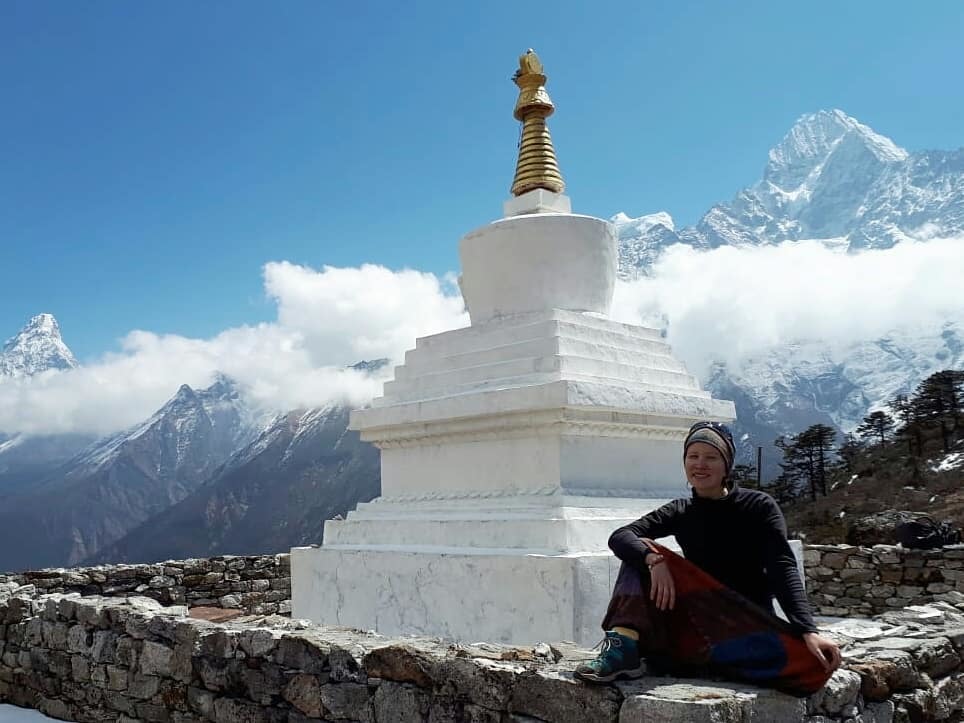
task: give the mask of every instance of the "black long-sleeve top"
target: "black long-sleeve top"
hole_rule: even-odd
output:
[[[674,535],[686,558],[727,586],[769,610],[775,595],[794,630],[799,633],[816,631],[805,589],[787,538],[786,522],[777,503],[767,493],[736,487],[723,498],[711,499],[696,496],[674,500],[614,532],[609,539],[610,549],[623,561],[642,570],[648,549],[640,538],[646,537],[654,539]]]

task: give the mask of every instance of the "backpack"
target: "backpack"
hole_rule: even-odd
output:
[[[895,527],[895,535],[898,541],[903,547],[911,549],[932,549],[939,548],[945,545],[958,544],[961,540],[961,532],[948,521],[937,523],[931,517],[924,516],[900,523]]]

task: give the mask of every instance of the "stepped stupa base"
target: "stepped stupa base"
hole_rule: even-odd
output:
[[[480,641],[525,644],[564,639],[591,646],[600,638],[600,622],[619,569],[619,561],[607,552],[558,555],[519,554],[475,551],[470,554],[460,548],[390,549],[340,549],[327,545],[321,548],[296,548],[292,549],[293,616],[331,625],[375,630],[385,635],[418,634],[472,642]]]

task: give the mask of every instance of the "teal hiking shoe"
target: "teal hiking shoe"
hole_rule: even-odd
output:
[[[607,631],[599,646],[600,652],[596,659],[580,665],[575,669],[573,676],[587,683],[600,683],[609,682],[619,679],[634,679],[643,676],[647,670],[645,664],[640,658],[636,641],[613,631]]]

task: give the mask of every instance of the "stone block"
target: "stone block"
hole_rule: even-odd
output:
[[[860,569],[846,568],[839,571],[840,579],[847,583],[860,582],[870,582],[874,580],[877,575],[876,570],[870,569]]]
[[[293,677],[284,689],[282,697],[300,712],[309,717],[320,718],[323,713],[321,698],[321,682],[317,676],[304,673],[299,673]]]
[[[146,640],[143,644],[139,661],[140,672],[146,675],[156,675],[166,677],[171,677],[174,653],[173,649],[163,644]]]
[[[51,649],[60,650],[67,650],[67,643],[68,623],[64,622],[54,622],[44,621],[43,626],[43,637],[45,645]]]
[[[187,691],[188,705],[190,709],[206,719],[213,719],[214,715],[214,705],[215,695],[208,691],[194,686],[190,686]]]
[[[385,681],[377,688],[372,699],[372,710],[377,721],[424,721],[429,712],[430,698],[428,694],[416,687]]]
[[[106,666],[102,665],[92,665],[90,673],[90,681],[92,685],[106,689],[108,680]]]
[[[846,708],[856,703],[861,690],[861,676],[856,672],[844,669],[837,669],[822,690],[812,696],[810,700],[810,706],[817,712],[833,716],[837,716]]]
[[[319,693],[323,716],[336,720],[355,720],[366,722],[374,720],[373,701],[373,691],[366,685],[347,683],[329,684],[321,686]]]
[[[198,638],[199,654],[219,658],[233,658],[237,649],[239,640],[239,631],[211,628],[201,633]]]
[[[576,681],[571,674],[537,669],[533,674],[520,677],[515,684],[509,706],[509,711],[529,715],[546,720],[564,720],[568,717],[574,720],[599,721],[616,720],[620,706],[620,694],[609,686],[586,686]]]
[[[73,655],[71,658],[71,676],[73,680],[79,683],[86,683],[90,681],[90,665],[88,659],[81,655]]]
[[[831,552],[823,555],[822,560],[822,566],[828,568],[835,570],[840,570],[845,568],[849,555],[839,552]]]
[[[250,657],[261,658],[270,656],[273,651],[277,648],[281,635],[266,629],[251,629],[242,631],[238,638],[240,648]]]
[[[445,662],[440,681],[445,689],[478,705],[497,710],[503,710],[508,708],[516,676],[525,670],[524,666],[508,661],[500,661],[483,658],[456,658]]]
[[[109,690],[118,691],[122,691],[127,689],[128,681],[128,670],[122,667],[111,665],[106,666],[107,680],[107,686]]]
[[[911,599],[915,598],[923,594],[924,590],[922,587],[918,586],[904,585],[897,586],[897,595],[902,598]]]
[[[282,694],[289,680],[282,669],[278,666],[268,663],[262,663],[256,668],[245,667],[241,672],[241,677],[250,698],[255,701],[265,705],[269,705],[276,701]]]
[[[878,572],[880,578],[883,582],[892,583],[898,583],[902,581],[904,576],[904,572],[903,568],[891,569],[881,568]]]
[[[223,595],[219,600],[219,604],[221,608],[236,609],[240,609],[242,606],[240,596],[233,594]]]
[[[933,678],[941,677],[955,670],[961,663],[961,659],[949,639],[941,637],[922,641],[911,653],[917,663],[919,669]]]
[[[865,707],[864,713],[865,723],[893,723],[894,719],[895,707],[893,701],[889,701],[874,702],[868,703]]]
[[[150,699],[157,694],[160,688],[160,679],[155,676],[149,676],[134,672],[129,672],[127,693],[130,697],[142,700]]]

